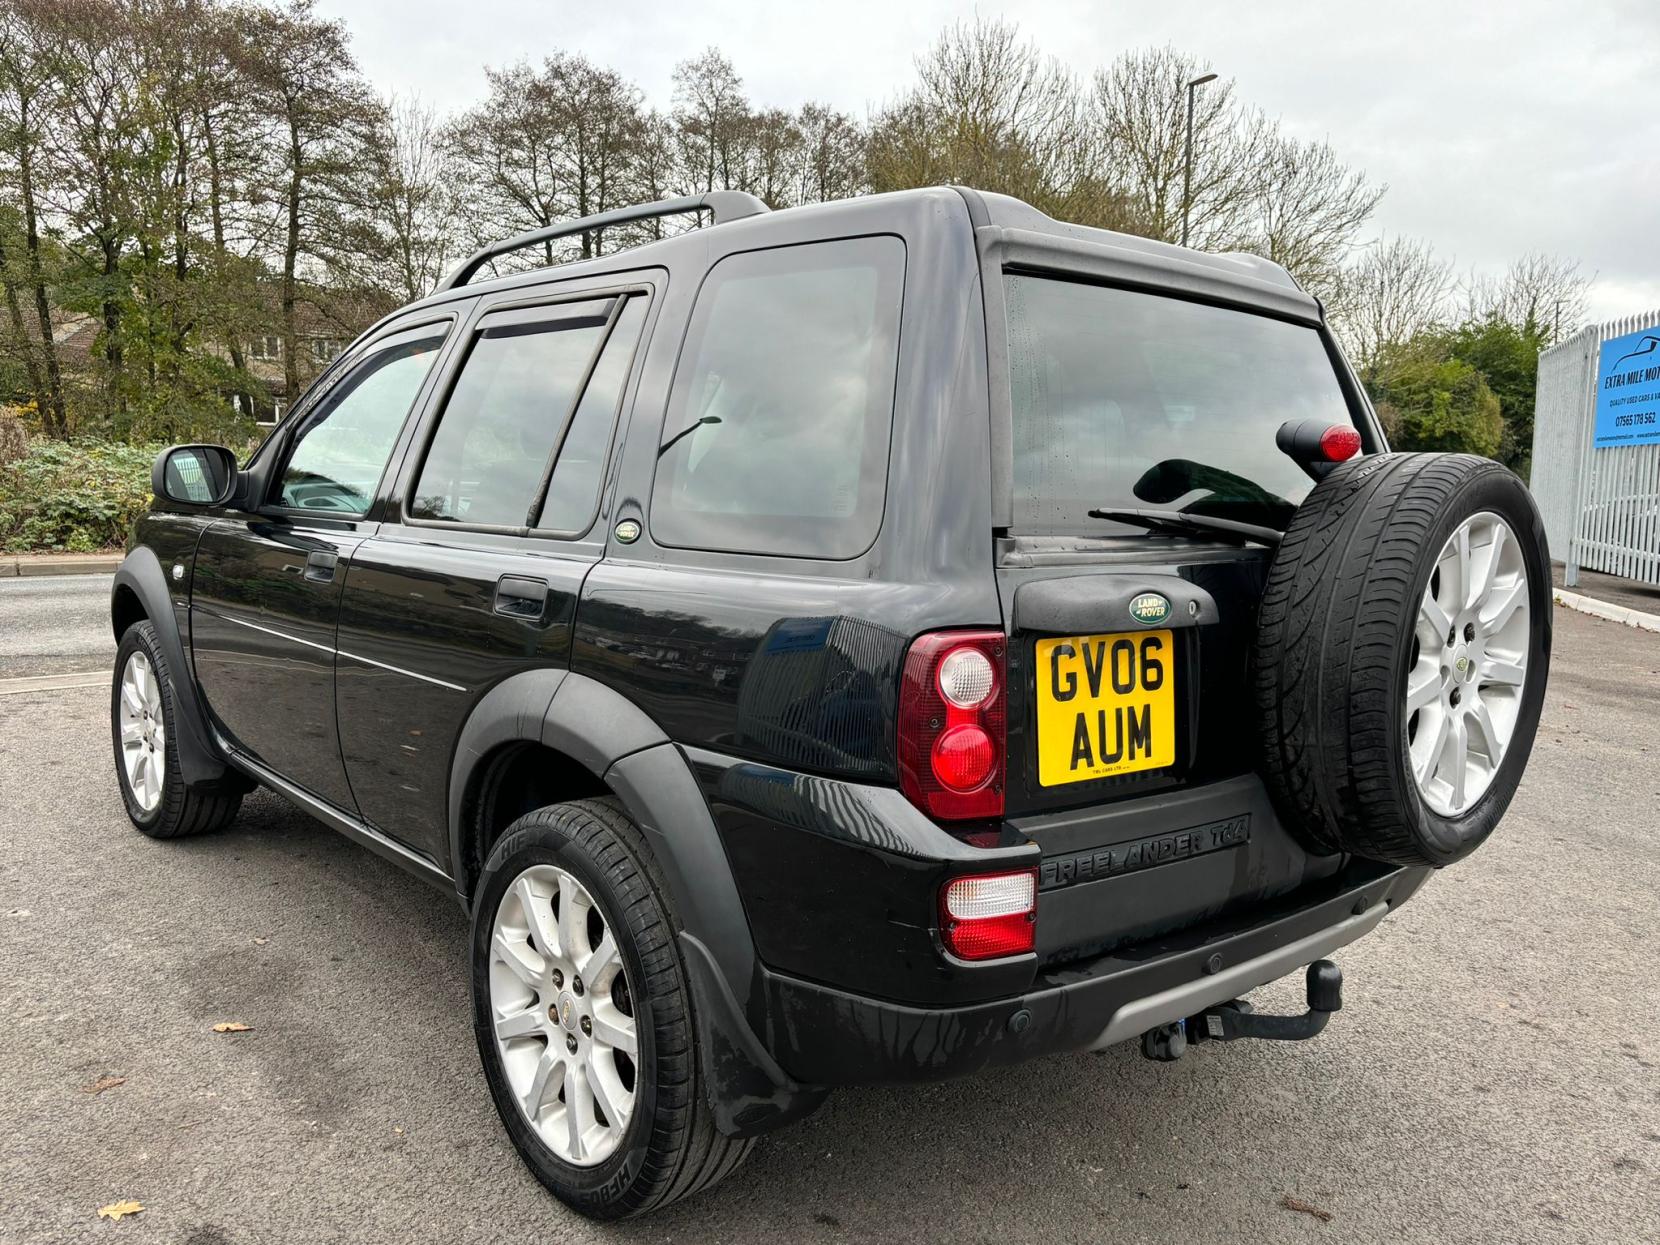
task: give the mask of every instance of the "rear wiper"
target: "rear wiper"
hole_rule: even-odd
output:
[[[1088,512],[1091,517],[1144,527],[1154,531],[1201,537],[1222,536],[1240,544],[1250,541],[1270,547],[1278,547],[1284,535],[1277,529],[1199,514],[1165,509],[1095,509]]]

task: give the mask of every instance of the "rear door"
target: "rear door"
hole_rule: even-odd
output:
[[[273,445],[270,493],[251,511],[230,513],[210,526],[198,546],[192,583],[191,636],[196,676],[217,724],[238,749],[327,802],[349,811],[353,807],[335,732],[334,697],[336,624],[341,591],[351,557],[374,527],[371,512],[382,476],[454,321],[443,317],[409,327],[392,327],[359,349],[322,393],[311,399]]]
[[[479,301],[387,500],[387,522],[355,554],[345,584],[340,622],[339,727],[345,766],[361,814],[371,825],[441,863],[447,848],[447,786],[454,744],[470,710],[493,685],[519,671],[567,665],[581,582],[602,553],[607,522],[601,511],[617,420],[662,273],[651,271],[493,294]]]

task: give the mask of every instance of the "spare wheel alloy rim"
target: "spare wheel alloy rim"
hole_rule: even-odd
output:
[[[153,812],[160,804],[165,773],[166,733],[159,683],[150,661],[142,649],[131,652],[122,670],[118,711],[121,757],[128,788],[134,800],[145,813]]]
[[[496,1045],[503,1071],[522,1116],[556,1155],[575,1166],[591,1166],[609,1159],[619,1147],[635,1108],[638,1085],[638,1042],[632,997],[614,934],[589,892],[575,876],[553,865],[535,865],[520,873],[504,894],[495,913],[489,957],[489,992]]]
[[[1485,510],[1463,521],[1443,545],[1421,600],[1413,633],[1404,701],[1408,762],[1424,802],[1442,817],[1462,817],[1483,797],[1492,782],[1513,740],[1525,690],[1531,638],[1528,571],[1521,543],[1503,517]]]

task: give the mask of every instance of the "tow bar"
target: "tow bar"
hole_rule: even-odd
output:
[[[1152,1060],[1168,1062],[1182,1058],[1191,1042],[1232,1041],[1249,1038],[1285,1041],[1298,1041],[1313,1038],[1325,1028],[1332,1014],[1341,1009],[1342,972],[1337,965],[1324,959],[1310,964],[1306,974],[1308,1012],[1297,1016],[1258,1015],[1245,1000],[1234,1000],[1214,1006],[1197,1015],[1152,1029],[1142,1035],[1142,1054]]]

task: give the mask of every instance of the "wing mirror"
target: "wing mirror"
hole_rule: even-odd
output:
[[[157,458],[152,470],[152,493],[157,497],[177,504],[200,507],[219,506],[229,500],[236,488],[238,472],[236,456],[227,448],[211,445],[186,445],[167,448]]]

